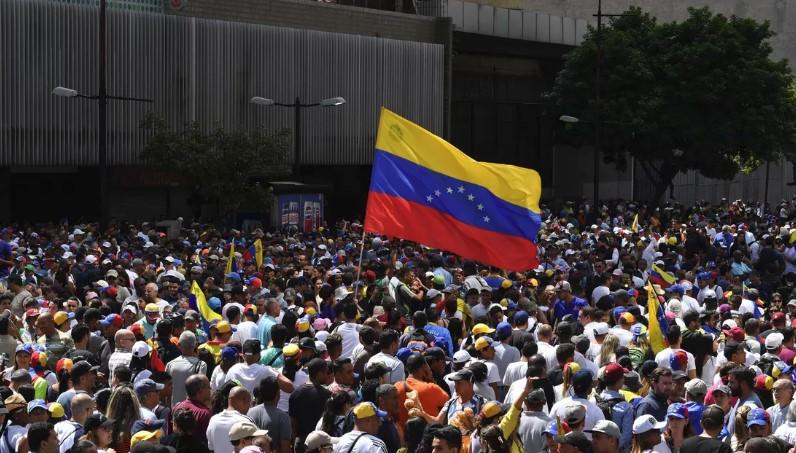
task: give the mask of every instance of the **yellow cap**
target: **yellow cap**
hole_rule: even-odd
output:
[[[474,346],[477,351],[481,351],[490,347],[493,345],[493,340],[490,338],[485,336],[477,339]]]
[[[146,304],[145,308],[145,312],[154,313],[159,313],[159,308],[157,304],[153,303],[148,303],[150,304]]]
[[[305,313],[310,316],[316,316],[317,314],[317,312],[315,308],[314,307],[310,307],[305,310]]]
[[[357,419],[362,419],[372,417],[374,416],[385,417],[388,415],[386,412],[380,410],[371,402],[363,402],[354,407],[352,411]]]
[[[472,329],[472,335],[489,334],[495,332],[495,329],[492,328],[485,324],[481,323],[475,325]]]
[[[232,327],[228,321],[224,320],[218,322],[215,326],[216,330],[217,329],[218,333],[227,333],[231,331],[232,331]]]
[[[299,333],[303,333],[308,331],[310,327],[310,323],[308,319],[306,318],[302,318],[296,321],[296,329]]]
[[[49,404],[48,410],[52,418],[60,418],[64,417],[65,413],[64,408],[60,403],[54,402]]]
[[[130,445],[131,449],[140,442],[153,440],[158,440],[160,437],[160,430],[155,431],[140,431],[133,435],[130,441]]]
[[[503,412],[503,407],[499,402],[491,401],[485,404],[484,404],[481,410],[481,415],[485,418],[491,418],[495,417],[499,415]]]
[[[297,344],[293,343],[292,343],[285,345],[282,350],[285,357],[291,357],[295,356],[300,353],[300,348]]]
[[[57,311],[53,316],[53,320],[56,326],[60,326],[64,324],[68,319],[68,315],[66,312],[62,311]]]

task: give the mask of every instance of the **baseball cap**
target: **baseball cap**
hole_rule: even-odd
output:
[[[89,416],[86,420],[84,424],[84,428],[86,432],[91,431],[100,427],[112,428],[114,421],[113,419],[109,419],[104,415],[100,413],[94,413]]]
[[[586,415],[586,407],[580,404],[574,404],[566,407],[564,413],[564,418],[569,425],[577,424],[584,420]]]
[[[285,345],[282,350],[285,357],[292,357],[300,353],[300,348],[297,344],[293,343],[292,343]]]
[[[452,381],[467,381],[471,382],[473,378],[473,374],[470,370],[465,368],[453,374],[449,379]]]
[[[731,390],[728,386],[724,384],[720,384],[713,389],[713,393],[715,394],[715,392],[719,392],[723,393],[727,395],[732,395]]]
[[[151,352],[152,348],[144,341],[137,341],[132,348],[132,353],[134,357],[142,358],[147,356]]]
[[[60,403],[54,402],[49,404],[48,410],[51,418],[59,419],[65,416],[65,409]]]
[[[658,422],[653,415],[646,414],[639,417],[635,419],[632,430],[633,434],[642,434],[654,430],[660,431],[665,427],[667,423],[666,421]]]
[[[122,312],[123,313],[126,311],[130,311],[134,314],[137,314],[138,312],[138,307],[133,303],[128,303],[123,307]]]
[[[359,420],[375,416],[382,418],[387,417],[387,412],[380,410],[371,402],[363,402],[354,407],[352,411],[355,417]]]
[[[162,384],[159,384],[152,380],[147,378],[136,382],[134,387],[136,392],[139,396],[143,396],[151,392],[158,392],[164,389],[166,387]]]
[[[453,354],[453,363],[458,364],[465,364],[472,360],[472,356],[465,350],[460,350]]]
[[[53,316],[53,321],[56,326],[60,326],[67,322],[69,318],[67,313],[63,311],[57,311]]]
[[[572,380],[572,384],[573,388],[577,391],[577,390],[585,388],[593,383],[593,377],[590,371],[582,369],[578,371],[573,375]]]
[[[673,371],[682,370],[686,369],[688,364],[688,356],[686,352],[682,350],[677,350],[672,353],[669,358],[669,363],[670,367]]]
[[[612,437],[619,438],[620,436],[620,431],[618,425],[612,421],[608,420],[601,420],[595,423],[593,428],[589,430],[585,430],[585,432],[590,433],[596,432],[605,434]]]
[[[158,305],[154,303],[149,303],[145,305],[145,310],[144,308],[145,313],[152,314],[159,314],[160,311]]]
[[[302,317],[296,321],[295,326],[297,332],[302,333],[309,331],[311,325],[310,320],[306,317]]]
[[[624,377],[626,370],[622,366],[615,362],[611,362],[605,367],[603,372],[603,376],[610,381],[616,382],[620,378]]]
[[[268,431],[259,429],[255,424],[249,421],[240,421],[231,426],[229,433],[229,439],[232,441],[237,441],[245,438],[263,436],[268,434]]]
[[[472,335],[489,334],[495,332],[495,329],[492,328],[485,324],[481,323],[475,325],[472,329]]]
[[[781,312],[776,312],[772,314],[771,317],[772,322],[775,321],[779,321],[787,319],[785,313]]]
[[[242,349],[244,355],[259,355],[261,352],[261,345],[259,339],[247,339],[244,343]]]
[[[221,357],[222,361],[228,362],[232,362],[237,360],[238,350],[232,347],[227,346],[222,349],[221,353]]]
[[[102,325],[107,327],[112,325],[119,328],[123,326],[124,322],[122,318],[118,314],[112,313],[107,316],[102,320],[99,321]]]
[[[774,332],[765,337],[765,348],[770,350],[774,350],[778,348],[782,345],[784,339],[784,335],[779,332]]]
[[[56,368],[55,366],[56,373],[60,373],[61,371],[65,369],[69,372],[71,373],[74,364],[72,360],[68,358],[60,358],[56,363]]]
[[[229,322],[225,320],[222,320],[215,324],[215,327],[219,333],[224,333],[233,332],[236,330]]]
[[[423,351],[423,356],[430,360],[435,359],[442,360],[446,360],[447,358],[444,351],[439,347],[431,347]]]
[[[700,395],[705,395],[707,392],[707,387],[704,381],[698,378],[694,378],[685,384],[685,389],[687,393],[695,396]]]
[[[582,452],[586,452],[591,451],[591,442],[586,436],[583,432],[572,431],[562,436],[558,436],[557,440],[560,445],[569,445],[573,446],[577,448]]]
[[[594,335],[600,336],[608,334],[609,330],[608,324],[600,322],[596,324],[592,330],[593,330]]]
[[[512,328],[511,324],[505,321],[502,321],[497,325],[496,330],[496,335],[498,339],[504,339],[510,337],[512,334]]]
[[[477,339],[474,346],[477,351],[482,351],[490,347],[494,347],[493,346],[494,341],[490,338],[485,336]]]
[[[747,416],[747,426],[750,427],[754,425],[765,426],[770,424],[770,417],[766,410],[761,408],[755,408],[750,410]]]
[[[130,444],[131,448],[137,445],[142,442],[147,442],[152,440],[156,440],[160,438],[160,431],[159,429],[155,431],[140,431],[136,433],[132,436],[130,440]]]
[[[26,318],[31,318],[39,316],[40,313],[38,309],[33,308],[29,308],[31,309],[26,310],[25,315]]]
[[[317,350],[314,339],[313,338],[305,337],[300,340],[299,345],[300,349],[309,349],[314,351],[317,352]]]
[[[45,402],[44,400],[39,399],[35,399],[27,403],[27,413],[30,414],[33,410],[38,409],[42,409],[46,411],[48,411],[49,407]]]
[[[667,419],[669,418],[688,419],[688,409],[686,405],[681,403],[673,403],[668,406],[667,412],[667,416],[666,414]]]
[[[131,433],[134,434],[144,431],[158,431],[165,425],[165,421],[161,419],[139,419],[134,422],[132,426]]]
[[[4,403],[6,407],[9,412],[14,412],[15,410],[22,409],[26,407],[26,402],[23,396],[18,393],[15,393],[5,399]],[[20,371],[25,371],[23,370],[17,370]]]
[[[525,399],[527,403],[546,403],[546,396],[543,389],[535,389],[528,394]]]
[[[483,405],[481,410],[481,414],[483,418],[492,418],[503,414],[507,412],[510,406],[511,405],[506,404],[502,404],[497,401],[490,401]]]
[[[311,451],[318,450],[324,446],[333,445],[337,444],[339,442],[339,438],[329,436],[326,432],[318,430],[309,433],[304,442],[307,451]]]

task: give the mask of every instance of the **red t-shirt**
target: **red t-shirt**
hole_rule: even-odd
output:
[[[210,410],[200,402],[195,401],[188,399],[179,403],[173,407],[172,414],[181,408],[189,409],[193,414],[197,422],[194,434],[197,438],[203,442],[207,442],[206,433],[211,416]]]

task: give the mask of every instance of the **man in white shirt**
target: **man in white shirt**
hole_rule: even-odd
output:
[[[671,325],[666,333],[666,337],[669,347],[659,352],[654,359],[658,367],[686,371],[689,379],[696,379],[696,369],[694,355],[687,351],[680,349],[682,337],[679,325]],[[687,361],[685,368],[681,368],[683,356],[687,357]]]
[[[294,388],[293,382],[274,370],[273,368],[259,363],[261,351],[261,346],[259,340],[255,339],[250,339],[245,341],[242,348],[243,352],[244,362],[233,365],[227,372],[224,380],[227,382],[234,380],[238,382],[253,394],[255,388],[262,379],[271,376],[276,378],[280,388],[283,392],[292,393]]]
[[[572,389],[574,396],[568,396],[554,404],[550,411],[551,418],[559,417],[565,420],[568,407],[574,405],[583,405],[586,409],[586,415],[585,419],[584,430],[590,430],[599,420],[604,420],[604,416],[602,411],[595,403],[591,402],[588,398],[591,393],[593,382],[593,376],[589,371],[581,370],[572,375]]]
[[[356,345],[359,344],[359,329],[361,326],[355,322],[357,314],[357,306],[353,303],[345,303],[342,312],[343,317],[345,322],[335,330],[342,338],[342,352],[340,357],[354,359],[353,355],[353,351]]]
[[[609,287],[612,279],[611,275],[606,273],[602,275],[598,276],[598,280],[599,284],[592,292],[591,297],[592,301],[592,305],[594,305],[603,297],[610,294],[611,292]]]
[[[630,331],[631,327],[635,324],[635,317],[632,313],[624,312],[619,315],[618,320],[618,325],[610,329],[609,333],[617,337],[619,341],[619,345],[623,347],[627,347],[631,340],[633,335]]]
[[[380,352],[372,356],[365,365],[367,369],[372,363],[382,363],[389,371],[389,383],[394,384],[406,378],[404,364],[394,356],[398,349],[399,339],[399,335],[397,331],[387,329],[381,333],[379,339],[379,344]]]
[[[556,356],[556,348],[550,344],[552,337],[552,329],[550,325],[544,324],[537,329],[538,344],[538,354],[542,355],[547,360],[547,369],[550,370],[554,369],[559,365]]]
[[[147,378],[136,382],[134,388],[141,404],[141,414],[140,418],[143,420],[154,420],[158,418],[153,410],[159,402],[160,391],[164,389],[164,385],[156,383],[152,380]]]
[[[257,318],[256,307],[252,304],[248,304],[244,306],[241,321],[236,325],[237,329],[231,338],[236,339],[242,343],[249,339],[258,338],[258,326],[256,322]]]
[[[773,435],[787,442],[792,445],[796,443],[796,401],[792,401],[789,406],[787,416],[787,422],[776,429]]]
[[[239,386],[232,389],[229,395],[229,400],[227,409],[211,417],[206,432],[208,444],[208,448],[215,453],[234,453],[234,448],[230,441],[229,433],[233,425],[239,422],[251,422],[251,419],[245,415],[250,408],[252,399],[251,393],[243,387]]]
[[[60,448],[60,453],[65,453],[69,451],[79,438],[85,431],[83,427],[89,415],[91,415],[94,402],[93,398],[87,393],[82,393],[74,396],[71,402],[72,414],[72,418],[55,424],[55,429],[58,437]]]
[[[359,404],[352,409],[352,413],[355,418],[355,429],[349,432],[340,437],[338,443],[334,447],[334,453],[387,453],[387,448],[385,443],[375,435],[377,435],[381,421],[389,415],[386,412],[379,410],[372,402],[364,402]]]

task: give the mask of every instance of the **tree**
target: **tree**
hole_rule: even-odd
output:
[[[142,122],[141,127],[152,132],[142,153],[142,159],[149,164],[178,175],[193,189],[199,204],[203,201],[215,202],[224,218],[232,220],[244,205],[247,211],[260,211],[266,208],[271,199],[271,193],[262,183],[265,178],[287,174],[285,162],[290,134],[285,130],[271,132],[263,130],[243,131],[239,130],[231,131],[219,128],[206,132],[196,122],[180,130],[172,129],[163,118],[150,114]]]
[[[558,111],[591,120],[601,114],[603,128],[601,153],[605,161],[624,167],[627,155],[633,155],[655,188],[654,203],[658,202],[678,172],[694,169],[707,177],[730,179],[740,171],[752,171],[766,161],[785,157],[793,161],[796,157],[796,96],[792,88],[794,77],[786,60],[772,60],[769,41],[773,34],[768,24],[749,19],[712,14],[708,8],[690,9],[686,21],[660,24],[653,17],[637,8],[631,8],[625,15],[614,19],[601,33],[601,106],[595,103],[594,89],[597,52],[596,29],[590,29],[582,45],[568,54],[565,65],[547,96]],[[577,143],[588,143],[594,131],[586,125],[566,126],[568,135]]]

